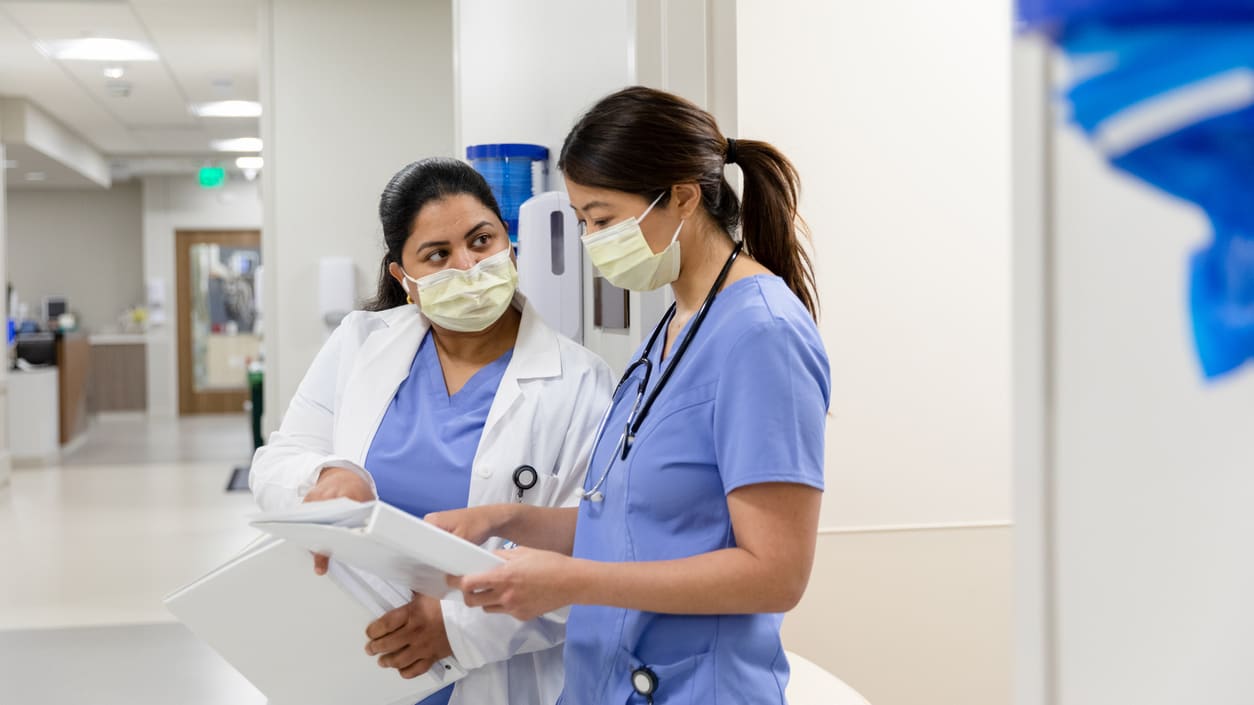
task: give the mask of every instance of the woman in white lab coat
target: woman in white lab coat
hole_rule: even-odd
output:
[[[388,184],[379,204],[386,249],[377,297],[366,310],[349,314],[331,336],[306,373],[278,430],[255,456],[249,484],[263,509],[341,497],[363,500],[379,498],[416,515],[485,504],[516,501],[539,506],[576,506],[596,425],[608,402],[612,383],[608,366],[588,350],[554,332],[516,290],[517,274],[500,209],[484,179],[468,165],[452,159],[429,159],[405,166]],[[526,622],[469,608],[459,600],[443,601],[417,595],[412,603],[382,616],[363,636],[367,652],[408,678],[423,674],[436,660],[452,655],[471,672],[464,680],[424,700],[421,705],[519,703],[552,705],[561,691],[564,616],[550,615]]]

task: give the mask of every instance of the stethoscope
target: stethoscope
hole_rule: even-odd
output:
[[[512,477],[514,486],[517,490],[516,497],[516,501],[520,503],[523,501],[524,493],[528,490],[532,489],[538,483],[538,474],[534,467],[524,464],[517,467],[514,471]]]
[[[653,368],[653,363],[649,358],[654,345],[675,314],[676,306],[673,302],[656,326],[643,349],[640,357],[626,368],[614,392],[615,398],[637,368],[643,368],[644,372],[638,384],[635,397],[622,434],[600,477],[591,489],[582,491],[581,500],[599,502],[605,499],[601,489],[616,459],[625,460],[639,430],[652,406],[672,375],[703,322],[717,294],[722,287],[732,266],[742,249],[742,242],[737,242],[693,320],[687,332],[672,355],[669,365],[665,367],[657,385],[646,400],[644,396]],[[598,445],[604,432],[604,421],[597,438]]]
[[[636,693],[646,698],[648,703],[652,705],[653,701],[653,696],[656,692],[659,682],[658,678],[654,672],[647,667],[643,666],[634,670],[631,675],[632,686]]]

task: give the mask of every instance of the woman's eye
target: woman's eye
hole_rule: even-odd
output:
[[[490,233],[484,233],[477,236],[474,241],[474,246],[480,247],[488,244],[492,238]]]
[[[427,255],[426,261],[433,262],[438,262],[442,261],[448,257],[447,251],[443,250],[436,250]]]
[[[592,230],[601,230],[609,224],[609,219],[596,219],[591,222]],[[589,222],[580,220],[579,223],[579,231],[581,235],[586,235],[589,231]]]

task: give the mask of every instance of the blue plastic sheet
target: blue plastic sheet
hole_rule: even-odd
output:
[[[1085,73],[1065,94],[1073,119],[1114,166],[1169,193],[1196,203],[1207,212],[1213,228],[1212,241],[1189,258],[1190,308],[1197,352],[1204,375],[1213,378],[1238,368],[1254,356],[1254,0],[1153,0],[1144,3],[1106,0],[1020,0],[1019,16],[1028,26],[1046,30]]]

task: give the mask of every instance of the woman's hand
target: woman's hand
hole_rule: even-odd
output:
[[[378,657],[379,667],[397,669],[403,678],[411,679],[426,673],[438,660],[452,656],[452,651],[445,628],[440,601],[427,596],[415,593],[412,601],[406,605],[388,612],[367,627],[366,634],[370,640],[366,646],[366,654]]]
[[[481,545],[490,538],[499,534],[502,528],[508,520],[508,516],[517,505],[498,504],[496,505],[485,505],[428,514],[424,517],[425,521],[474,544]]]
[[[478,606],[491,613],[505,613],[524,622],[577,602],[579,579],[579,568],[583,562],[558,553],[520,547],[495,552],[507,562],[486,573],[461,577],[451,576],[447,579],[450,587],[462,590],[465,604],[473,607]]]
[[[305,496],[302,502],[326,501],[339,498],[347,498],[361,502],[373,501],[375,497],[369,483],[357,473],[342,467],[329,467],[322,470],[314,487]],[[328,557],[315,553],[314,558],[315,574],[325,575],[328,565]]]

